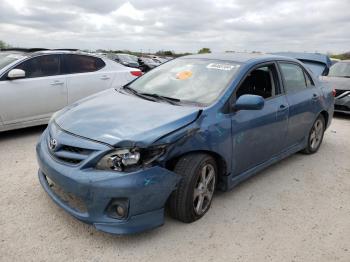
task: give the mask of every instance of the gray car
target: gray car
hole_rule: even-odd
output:
[[[333,88],[335,89],[335,111],[338,112],[350,114],[350,60],[342,60],[331,67],[328,75],[321,78],[325,81]]]

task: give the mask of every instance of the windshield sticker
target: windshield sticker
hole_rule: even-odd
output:
[[[232,70],[239,67],[239,65],[224,64],[212,63],[206,66],[208,67],[206,68],[210,69],[214,69],[228,71]]]
[[[181,80],[185,80],[189,78],[193,75],[192,71],[186,70],[187,71],[183,71],[176,74],[176,79]]]

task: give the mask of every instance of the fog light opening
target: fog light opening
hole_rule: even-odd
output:
[[[124,199],[113,199],[108,207],[107,212],[107,213],[110,217],[118,219],[123,219],[127,218],[128,214],[128,200]]]
[[[125,217],[126,211],[125,207],[121,206],[122,205],[117,205],[116,207],[116,211],[117,215],[121,217]]]

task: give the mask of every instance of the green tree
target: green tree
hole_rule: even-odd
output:
[[[4,42],[5,41],[0,40],[0,49],[8,48],[10,46]]]
[[[347,53],[339,54],[335,55],[334,53],[334,55],[330,55],[332,58],[341,59],[341,60],[350,59],[350,52],[345,52]]]
[[[211,53],[211,52],[210,48],[202,48],[198,51],[198,55],[199,54]]]
[[[158,52],[157,50],[156,55],[163,56],[174,56],[175,54],[176,53],[170,50],[164,50],[166,51],[161,50],[159,51]]]

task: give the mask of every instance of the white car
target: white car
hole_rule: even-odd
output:
[[[9,50],[0,52],[0,132],[3,131],[37,125],[46,124],[53,113],[74,102],[82,98],[109,88],[117,88],[126,84],[142,74],[140,70],[133,68],[123,66],[107,58],[77,51],[57,50],[45,50],[41,51],[31,50],[21,50]]]

